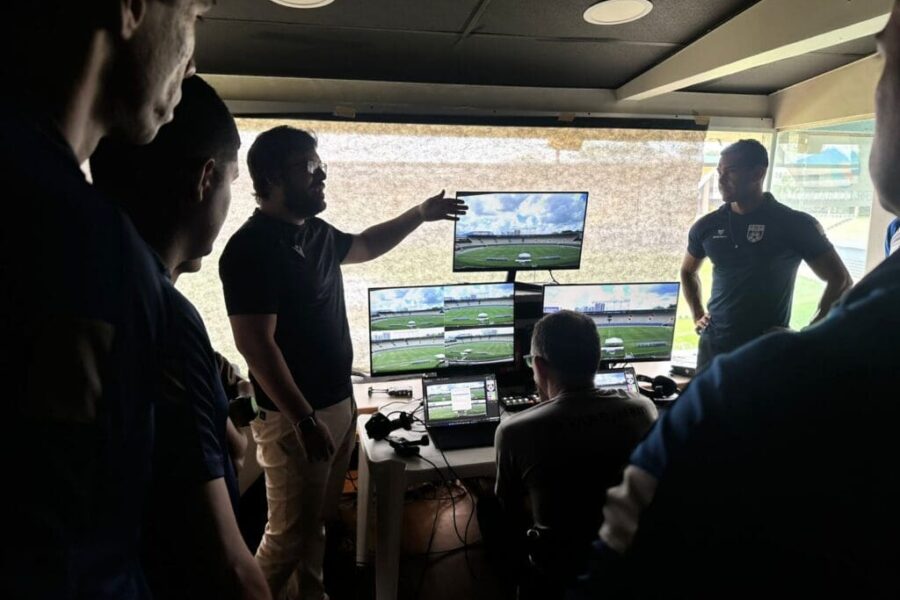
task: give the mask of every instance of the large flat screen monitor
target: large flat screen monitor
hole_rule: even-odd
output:
[[[544,286],[543,313],[547,314],[566,309],[583,313],[591,317],[596,325],[601,344],[601,361],[608,363],[670,360],[671,357],[680,284],[676,282],[656,283],[579,284]]]
[[[588,192],[457,192],[457,198],[464,200],[468,206],[468,212],[455,223],[453,271],[458,272],[473,271],[559,270],[580,268],[583,237],[588,196]]]
[[[370,367],[372,375],[432,372],[512,363],[514,359],[514,283],[493,283],[489,284],[443,285],[414,287],[374,288],[369,290]]]

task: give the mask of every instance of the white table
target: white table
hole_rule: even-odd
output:
[[[368,536],[371,515],[377,511],[375,552],[376,600],[393,600],[398,596],[399,557],[404,494],[409,486],[441,479],[433,466],[418,458],[403,458],[396,454],[387,441],[376,441],[369,438],[365,430],[365,424],[372,415],[360,415],[357,428],[360,445],[358,475],[357,532],[357,563],[368,563]],[[455,473],[451,474],[444,457],[432,444],[421,447],[421,455],[436,465],[445,478],[495,476],[495,452],[493,447],[452,450],[444,453]],[[392,385],[413,385],[414,398],[420,398],[421,381],[392,382]],[[402,404],[389,406],[384,412],[406,409]],[[384,397],[384,404],[395,399]],[[420,437],[420,432],[406,437]],[[410,403],[408,409],[412,409],[416,404]],[[404,430],[397,430],[396,434],[401,435]]]
[[[373,512],[377,513],[375,551],[376,583],[376,600],[396,600],[398,588],[400,541],[405,492],[409,486],[441,479],[432,465],[416,457],[406,458],[398,456],[386,441],[375,441],[369,438],[364,427],[373,412],[390,403],[382,412],[389,413],[395,410],[412,410],[422,395],[421,379],[372,384],[355,384],[355,393],[361,414],[358,420],[357,432],[360,443],[358,474],[357,533],[357,549],[356,560],[358,564],[368,563],[368,533]],[[446,451],[443,456],[432,444],[421,447],[421,455],[436,465],[445,478],[493,477],[496,473],[495,448],[487,447]],[[398,399],[382,394],[367,395],[369,385],[379,388],[408,386],[412,388],[414,402],[394,403]],[[668,373],[668,363],[645,363],[636,367],[639,372],[649,375]],[[675,378],[681,388],[687,378]],[[418,438],[422,433],[408,434],[404,436]],[[452,467],[455,475],[451,474],[444,457]],[[397,430],[393,433],[403,437],[403,430]],[[506,418],[508,414],[501,410],[501,418]]]

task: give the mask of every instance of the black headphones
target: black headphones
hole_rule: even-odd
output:
[[[423,434],[420,439],[414,440],[390,437],[385,438],[397,454],[404,457],[420,456],[420,447],[429,445],[429,438],[427,434]]]
[[[413,417],[410,413],[404,412],[400,412],[397,419],[391,420],[382,413],[374,413],[364,427],[370,439],[380,440],[386,438],[392,431],[402,428],[406,430],[411,430],[413,423]]]
[[[661,375],[653,378],[643,375],[638,374],[635,379],[639,382],[648,383],[652,386],[650,390],[645,389],[639,385],[638,388],[641,394],[653,400],[668,400],[673,395],[677,396],[679,392],[677,385],[674,380]]]

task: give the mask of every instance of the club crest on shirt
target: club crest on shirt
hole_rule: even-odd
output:
[[[765,224],[749,224],[747,232],[747,240],[751,243],[756,243],[762,240],[764,236],[765,230]]]

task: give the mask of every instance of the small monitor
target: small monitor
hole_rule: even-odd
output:
[[[486,421],[499,420],[498,390],[495,376],[491,374],[468,376],[427,378],[423,380],[426,425],[430,427],[456,425]]]
[[[376,375],[407,373],[426,373],[449,369],[463,369],[514,363],[514,284],[509,283],[448,285],[369,289],[371,374]]]
[[[566,309],[584,313],[591,317],[596,324],[601,344],[601,361],[605,363],[655,361],[666,361],[671,359],[680,283],[675,282],[653,283],[584,284],[544,286],[543,313],[548,314]]]
[[[453,271],[457,272],[478,271],[560,270],[580,268],[588,196],[588,192],[458,192],[456,197],[466,202],[469,211],[455,223]]]
[[[639,393],[636,381],[635,373],[633,368],[627,367],[628,368],[603,370],[597,372],[594,377],[594,385],[597,390],[602,391],[622,390],[634,394]]]

